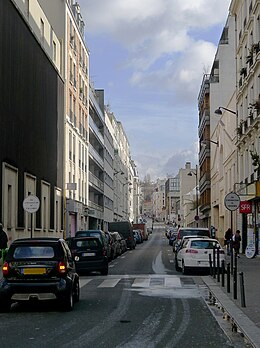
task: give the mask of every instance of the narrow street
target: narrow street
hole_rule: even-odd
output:
[[[124,254],[110,263],[109,276],[91,275],[81,277],[81,299],[72,312],[66,313],[59,312],[57,307],[53,304],[43,305],[14,305],[10,313],[0,315],[2,328],[1,347],[109,347],[113,348],[142,347],[161,347],[165,348],[178,347],[229,347],[233,346],[211,313],[205,301],[207,293],[200,276],[183,276],[174,270],[173,254],[164,235],[164,228],[158,224],[147,242],[137,245],[136,250],[129,250]]]

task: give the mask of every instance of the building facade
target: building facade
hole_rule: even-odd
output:
[[[61,44],[51,25],[37,1],[33,3],[7,0],[0,3],[0,63],[1,75],[0,86],[1,94],[0,125],[3,130],[1,138],[0,155],[1,166],[0,175],[1,186],[0,219],[8,235],[10,241],[18,238],[42,235],[63,236],[63,154],[64,132],[63,122],[64,106],[64,83],[61,73],[60,53],[62,49]],[[37,196],[40,202],[40,209],[32,216],[23,210],[23,200],[30,195]]]

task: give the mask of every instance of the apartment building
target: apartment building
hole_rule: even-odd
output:
[[[64,106],[64,81],[62,77],[62,66],[60,54],[62,50],[62,44],[46,16],[38,1],[33,2],[14,0],[0,1],[0,22],[1,42],[0,55],[1,77],[0,81],[1,97],[0,125],[3,131],[1,136],[0,157],[1,166],[0,175],[1,186],[0,219],[8,235],[10,241],[19,238],[33,236],[63,236],[63,154],[64,132],[63,122]],[[38,197],[40,205],[38,211],[32,215],[23,209],[23,200],[30,195]]]
[[[211,146],[217,145],[210,140],[210,106],[209,101],[210,87],[210,83],[209,74],[204,74],[198,98],[199,122],[198,130],[199,140],[199,170],[200,176],[198,182],[199,182],[200,202],[199,200],[200,218],[200,227],[209,227],[211,224],[211,198],[210,163],[210,152]]]
[[[242,245],[243,252],[247,244],[254,243],[258,254],[260,253],[260,234],[259,230],[260,212],[260,189],[259,185],[260,169],[260,133],[259,129],[260,121],[260,30],[260,0],[243,1],[233,0],[230,6],[230,13],[235,19],[235,30],[237,34],[235,38],[236,56],[236,87],[237,123],[237,136],[236,141],[237,149],[238,175],[236,183],[236,191],[240,196],[241,200],[246,202],[250,207],[249,211],[241,213]]]
[[[158,220],[161,221],[166,221],[166,215],[167,217],[166,208],[166,200],[165,185],[166,179],[157,179],[155,186],[155,190],[154,190],[152,199],[153,203],[153,217]]]
[[[165,183],[165,207],[166,221],[173,222],[177,224],[178,218],[178,204],[180,197],[180,180],[179,175],[178,175],[173,178],[168,178]]]

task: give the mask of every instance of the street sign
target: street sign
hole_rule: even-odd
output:
[[[224,203],[225,206],[228,210],[233,211],[238,209],[240,204],[240,198],[235,192],[231,192],[225,196]]]
[[[37,212],[40,206],[40,202],[38,197],[33,195],[30,195],[24,199],[23,204],[23,208],[26,212],[31,213]]]
[[[251,244],[247,246],[245,252],[246,257],[252,259],[250,258],[254,258],[256,254],[256,249],[255,244]]]

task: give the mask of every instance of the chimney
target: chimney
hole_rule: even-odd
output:
[[[186,162],[185,167],[185,169],[191,169],[191,162]]]

